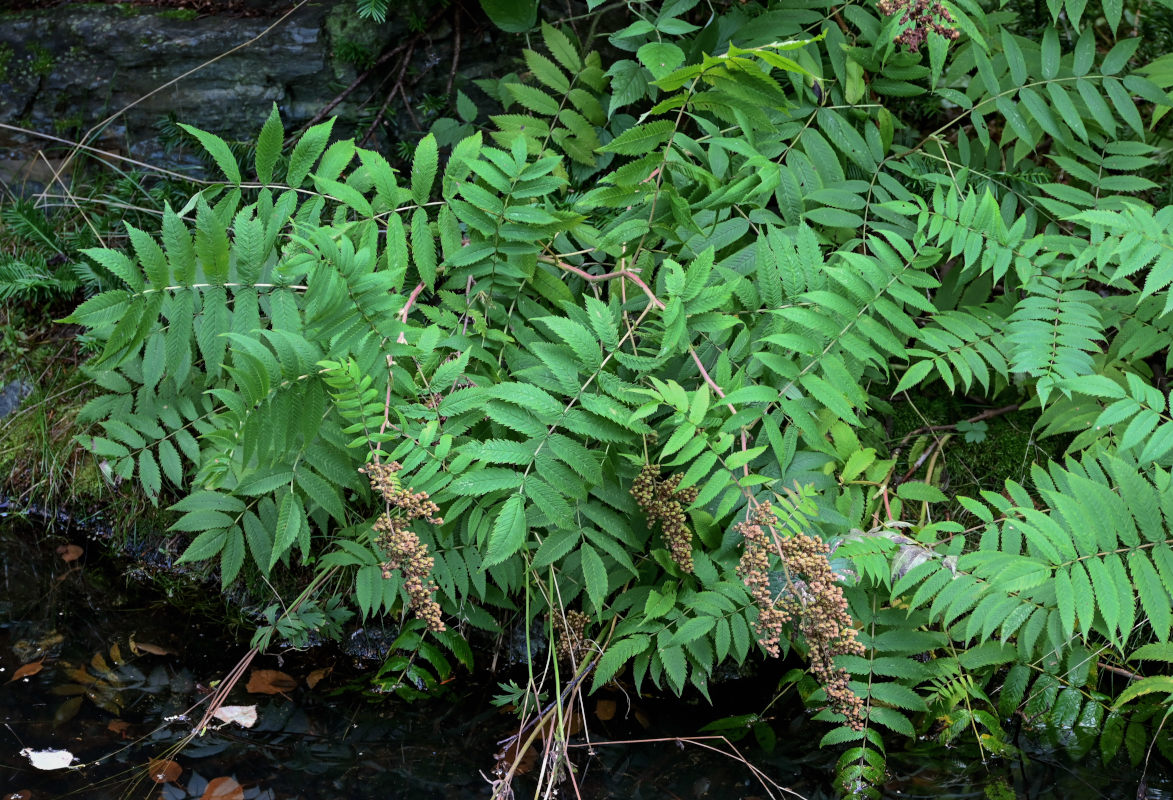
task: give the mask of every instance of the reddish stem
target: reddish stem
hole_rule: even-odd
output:
[[[401,320],[405,325],[411,308],[426,285],[421,282],[413,289],[404,306],[398,314]]]

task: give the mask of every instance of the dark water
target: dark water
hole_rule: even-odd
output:
[[[248,729],[232,724],[191,737],[212,687],[247,651],[247,629],[236,639],[220,620],[190,612],[190,600],[178,606],[157,586],[134,585],[121,577],[121,566],[103,559],[100,547],[74,531],[48,534],[17,519],[0,521],[0,800],[61,798],[199,800],[327,800],[357,798],[486,798],[499,743],[516,730],[515,719],[492,706],[493,683],[481,684],[460,672],[435,699],[407,704],[389,695],[373,695],[350,656],[327,648],[260,655],[250,669],[278,670],[297,684],[283,694],[249,693],[242,678],[227,703],[257,708],[257,723]],[[584,701],[591,743],[581,734],[574,739],[577,793],[583,798],[830,798],[836,753],[814,748],[824,729],[794,709],[776,709],[771,724],[778,743],[767,753],[750,736],[736,743],[737,752],[761,771],[761,779],[720,740],[677,741],[722,716],[759,710],[770,697],[770,685],[746,680],[714,689],[718,709],[671,699],[610,694]],[[1173,778],[1163,764],[1150,768],[1140,795],[1140,774],[1125,767],[1070,760],[1062,743],[1019,743],[1030,756],[982,764],[974,752],[927,744],[890,755],[891,776],[883,791],[888,798],[1088,798],[1173,798]],[[67,750],[76,757],[72,769],[36,770],[23,751]],[[533,775],[527,772],[512,782],[517,797],[534,796]],[[575,786],[566,781],[557,797],[575,797]],[[600,713],[609,700],[616,713]]]

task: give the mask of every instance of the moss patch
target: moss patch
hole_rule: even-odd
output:
[[[38,44],[33,44],[29,46],[29,52],[31,56],[29,67],[33,75],[40,77],[47,76],[52,73],[55,64],[55,60],[50,51]]]
[[[21,310],[7,309],[0,317],[0,329],[4,334],[3,360],[8,363],[0,373],[4,382],[20,379],[30,383],[36,388],[17,410],[0,421],[0,475],[7,476],[0,488],[3,493],[20,500],[53,508],[67,506],[85,509],[110,496],[110,490],[102,476],[97,460],[82,450],[72,439],[78,431],[77,414],[92,394],[88,381],[78,367],[81,357],[71,331],[45,326],[31,326]]]
[[[170,9],[157,13],[160,18],[188,21],[195,20],[199,15],[197,11],[193,9],[180,8],[178,9]]]
[[[7,81],[9,64],[14,54],[13,48],[6,44],[0,44],[0,82]]]
[[[1039,440],[1033,429],[1039,412],[1018,410],[984,421],[984,436],[976,432],[968,442],[964,431],[939,431],[913,438],[905,448],[896,467],[897,475],[906,475],[934,438],[950,437],[935,460],[933,481],[950,496],[980,497],[980,490],[1001,492],[1007,479],[1028,484],[1031,465],[1062,455],[1069,438],[1055,437]],[[892,447],[911,431],[927,425],[952,425],[974,416],[997,403],[984,407],[962,403],[951,397],[932,397],[916,403],[915,409],[907,405],[898,406],[893,426]],[[931,458],[924,461],[913,476],[918,479],[924,479]]]

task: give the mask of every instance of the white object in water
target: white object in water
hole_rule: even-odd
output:
[[[51,749],[35,751],[30,748],[25,748],[20,751],[21,755],[26,756],[34,768],[48,771],[69,768],[76,757],[70,751]]]

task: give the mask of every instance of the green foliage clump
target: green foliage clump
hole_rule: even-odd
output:
[[[955,740],[967,732],[984,752],[1010,752],[1004,719],[1095,728],[1087,746],[1140,759],[1146,735],[1167,755],[1173,741],[1159,726],[1173,626],[1173,412],[1166,380],[1173,304],[1173,207],[1154,204],[1169,145],[1149,132],[1171,104],[1166,88],[1133,63],[1138,40],[1113,37],[1121,17],[1105,4],[1106,23],[1049,3],[1055,21],[1036,42],[972,1],[949,6],[956,41],[929,30],[920,53],[903,51],[901,23],[863,6],[780,2],[705,16],[686,1],[646,6],[609,40],[625,56],[607,65],[564,30],[543,24],[540,49],[525,50],[526,78],[495,87],[506,107],[444,154],[431,134],[414,147],[407,175],[322,124],[305,131],[285,160],[275,108],[255,144],[255,182],[245,182],[235,153],[216,135],[191,129],[227,181],[164,213],[158,236],[128,224],[129,250],[89,249],[86,254],[121,282],[84,303],[69,317],[103,343],[91,375],[107,392],[86,406],[86,446],[154,500],[178,493],[176,531],[195,533],[183,560],[217,559],[225,587],[247,569],[266,575],[296,560],[345,583],[362,615],[440,608],[444,622],[411,620],[410,641],[461,652],[459,632],[582,609],[592,643],[574,673],[599,687],[629,667],[634,685],[706,692],[716,666],[762,651],[807,655],[823,687],[803,693],[830,727],[823,744],[848,745],[838,767],[843,788],[873,797],[884,773],[884,733]],[[933,454],[983,434],[978,414],[908,463],[884,446],[883,419],[926,390],[1033,410],[1036,437],[1067,436],[1062,461],[1041,457],[1017,479],[967,497],[943,492]],[[400,483],[388,490],[440,512],[393,514],[364,477],[389,470]],[[743,568],[750,521],[766,543]],[[381,542],[407,542],[416,556],[388,560]],[[1121,693],[1104,676],[1124,673],[1137,680]],[[971,528],[941,512],[962,507]],[[840,625],[845,603],[859,630]]]

